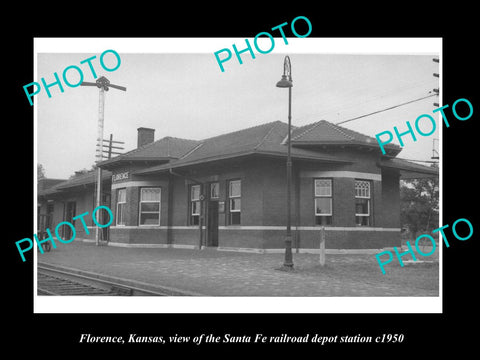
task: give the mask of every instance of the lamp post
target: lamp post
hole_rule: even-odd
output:
[[[291,149],[291,95],[293,86],[291,72],[291,64],[289,56],[287,55],[284,60],[284,71],[281,80],[277,82],[276,86],[280,88],[288,88],[289,92],[288,113],[288,124],[287,147],[287,160],[286,164],[287,176],[287,220],[285,244],[285,252],[284,267],[288,269],[293,268],[292,244],[291,225],[291,192],[292,172]]]

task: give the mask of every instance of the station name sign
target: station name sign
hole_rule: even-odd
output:
[[[129,178],[129,172],[127,171],[125,172],[119,173],[112,175],[112,183],[115,182],[117,182],[123,180],[128,180]]]

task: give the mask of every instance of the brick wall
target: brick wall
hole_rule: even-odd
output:
[[[120,243],[139,244],[167,244],[167,230],[165,229],[143,228],[123,228],[117,227],[110,229],[110,237],[112,242]]]
[[[241,226],[286,226],[286,172],[285,159],[270,158],[272,159],[249,158],[232,160],[221,164],[207,164],[181,171],[187,178],[165,174],[161,174],[144,177],[132,176],[131,180],[151,180],[160,181],[162,190],[160,224],[164,229],[144,228],[129,228],[129,226],[138,226],[140,186],[127,187],[127,206],[125,210],[127,228],[115,227],[110,229],[110,238],[112,242],[152,244],[180,244],[198,246],[200,237],[198,226],[184,229],[178,228],[188,226],[189,208],[189,185],[193,183],[189,178],[193,178],[205,183],[218,182],[220,186],[219,201],[225,202],[225,212],[219,214],[219,227],[228,226],[226,221],[229,207],[228,194],[228,180],[240,179],[242,183],[242,201]],[[302,248],[319,248],[319,230],[302,230],[295,234],[296,225],[306,227],[315,227],[314,194],[314,176],[299,176],[300,171],[353,171],[382,174],[382,181],[372,181],[372,197],[373,225],[378,228],[399,228],[399,186],[398,175],[385,171],[381,172],[375,163],[375,157],[368,153],[340,151],[340,156],[360,161],[343,166],[294,161],[292,184],[292,201],[291,205],[292,229]],[[396,231],[375,231],[363,228],[355,231],[355,206],[354,179],[347,177],[333,177],[333,227],[344,227],[353,228],[348,231],[328,229],[326,234],[327,248],[382,248],[386,246],[395,246],[399,244],[400,234]],[[284,248],[285,230],[247,229],[230,227],[226,229],[219,229],[219,247],[260,248]],[[91,214],[93,207],[93,187],[55,202],[53,224],[63,221],[64,201],[73,200],[77,202],[76,215],[88,211],[87,224],[92,226]],[[94,228],[89,236],[84,234],[81,222],[76,220],[77,237],[93,238]],[[117,190],[113,189],[111,195],[111,210],[116,218],[116,200]],[[173,191],[169,205],[169,191]],[[172,229],[165,229],[170,225]]]
[[[329,230],[326,227],[325,240],[325,247],[328,249],[378,249],[386,247],[400,246],[400,231],[359,231]],[[319,249],[320,241],[320,228],[317,230],[303,230],[293,231],[293,238],[292,249],[298,247],[302,249]],[[263,232],[263,248],[270,249],[280,249],[285,247],[285,230],[269,230]]]

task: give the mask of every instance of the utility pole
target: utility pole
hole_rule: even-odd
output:
[[[123,150],[125,148],[117,146],[113,146],[113,143],[118,144],[124,144],[124,142],[120,141],[114,141],[113,138],[113,134],[110,134],[110,138],[107,140],[108,139],[103,139],[103,143],[104,142],[108,143],[108,145],[103,144],[103,148],[108,148],[108,150],[101,149],[103,158],[111,159],[112,154],[119,155],[123,154],[121,153],[113,151],[111,150],[114,149],[119,149]],[[101,151],[98,148],[97,151]],[[103,155],[106,153],[108,155]]]
[[[101,198],[102,190],[101,192],[102,178],[102,171],[98,164],[103,158],[102,154],[103,142],[104,116],[104,111],[105,91],[108,91],[110,87],[114,88],[119,90],[126,91],[126,87],[115,85],[110,83],[110,82],[106,77],[102,76],[94,83],[88,82],[83,82],[79,85],[84,86],[95,86],[99,88],[99,106],[98,115],[97,138],[97,151],[96,158],[97,170],[96,193],[96,207],[101,206]],[[95,242],[98,247],[99,244],[99,229],[97,226],[95,229]]]
[[[435,141],[439,141],[439,139],[435,139],[434,137],[433,141],[432,150],[432,155],[431,159],[434,160],[439,159],[439,152],[435,150]],[[433,90],[437,96],[438,98],[439,96],[439,88],[434,88]],[[433,103],[433,104],[435,107],[439,107],[439,100],[436,100],[438,101]],[[439,63],[439,59],[437,58],[433,58],[432,61],[438,63]],[[439,73],[433,73],[433,76],[437,78],[439,78]]]
[[[436,140],[438,143],[439,139],[435,138],[433,138],[432,156],[431,159],[434,160],[439,159],[439,154],[437,150],[435,148],[435,144]]]
[[[433,90],[438,97],[439,95],[439,88],[434,88]],[[439,103],[437,99],[437,102],[433,103],[433,104],[435,107],[439,107]],[[433,58],[432,61],[438,63],[439,63],[439,59],[437,58]],[[439,78],[439,73],[433,73],[433,76],[437,78]]]

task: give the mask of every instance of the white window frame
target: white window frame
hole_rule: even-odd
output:
[[[365,214],[366,213],[358,214],[355,210],[355,216],[358,217],[366,217],[370,218],[370,223],[371,221],[371,210],[370,212],[371,206],[371,188],[372,186],[371,181],[358,179],[355,179],[355,199],[366,199],[367,201],[367,213]],[[368,195],[357,195],[357,183],[363,183],[368,184]]]
[[[117,190],[117,197],[116,220],[116,225],[119,226],[125,226],[125,217],[126,199],[126,188],[122,188]],[[120,202],[118,201],[119,197],[119,195],[121,191],[124,191],[125,193],[125,201]],[[120,216],[119,215],[119,205],[123,205],[122,212],[122,217],[123,223],[119,223]]]
[[[160,224],[161,204],[161,187],[143,187],[140,189],[139,204],[139,219],[138,217],[139,226],[159,226]],[[158,189],[160,197],[158,201],[146,201],[142,200],[142,191],[144,190],[148,190],[151,189]],[[141,224],[141,215],[144,214],[158,214],[158,224]],[[157,211],[142,211],[142,203],[158,203],[159,205],[159,210]]]
[[[240,225],[238,224],[232,224],[232,219],[231,214],[234,213],[239,213],[240,215],[240,219],[239,223],[241,224],[241,213],[242,203],[241,199],[242,189],[242,184],[240,179],[235,179],[237,180],[230,180],[228,183],[228,188],[229,208],[228,221],[228,225]],[[237,195],[232,195],[232,184],[235,184],[233,183],[238,183],[239,185],[240,193]],[[240,199],[240,209],[232,209],[232,203],[233,203],[232,199]]]
[[[240,204],[240,209],[236,210],[233,210],[231,204],[232,206],[232,202],[231,199],[233,199],[240,198],[241,201],[241,181],[242,180],[232,180],[230,181],[229,182],[229,211],[232,212],[241,212],[241,206]],[[240,194],[238,195],[232,195],[232,183],[239,183],[240,185]]]
[[[318,179],[314,179],[314,206],[315,216],[333,216],[333,212],[332,193],[332,179],[322,178],[316,178]],[[330,213],[317,213],[317,208],[316,204],[318,198],[329,198],[330,202]],[[330,184],[329,191],[330,189],[329,194],[318,194],[317,191],[317,181],[328,181]]]
[[[210,183],[210,199],[219,199],[220,187],[219,182],[212,182],[214,183]],[[213,196],[213,191],[216,186],[216,196]]]
[[[360,198],[371,199],[371,181],[367,180],[365,180],[355,179],[355,198]],[[368,184],[368,194],[367,196],[363,195],[357,195],[357,183],[361,183]]]
[[[198,219],[200,223],[201,209],[201,202],[200,198],[201,194],[201,185],[197,184],[190,186],[190,194],[189,198],[190,204],[190,209],[189,224],[195,226],[199,225],[197,224],[193,224],[192,220],[193,216],[198,216]],[[193,190],[194,188],[198,188],[198,198],[194,198],[193,196],[194,192]],[[198,208],[198,213],[194,213],[194,208],[193,203],[198,203],[197,210]]]

